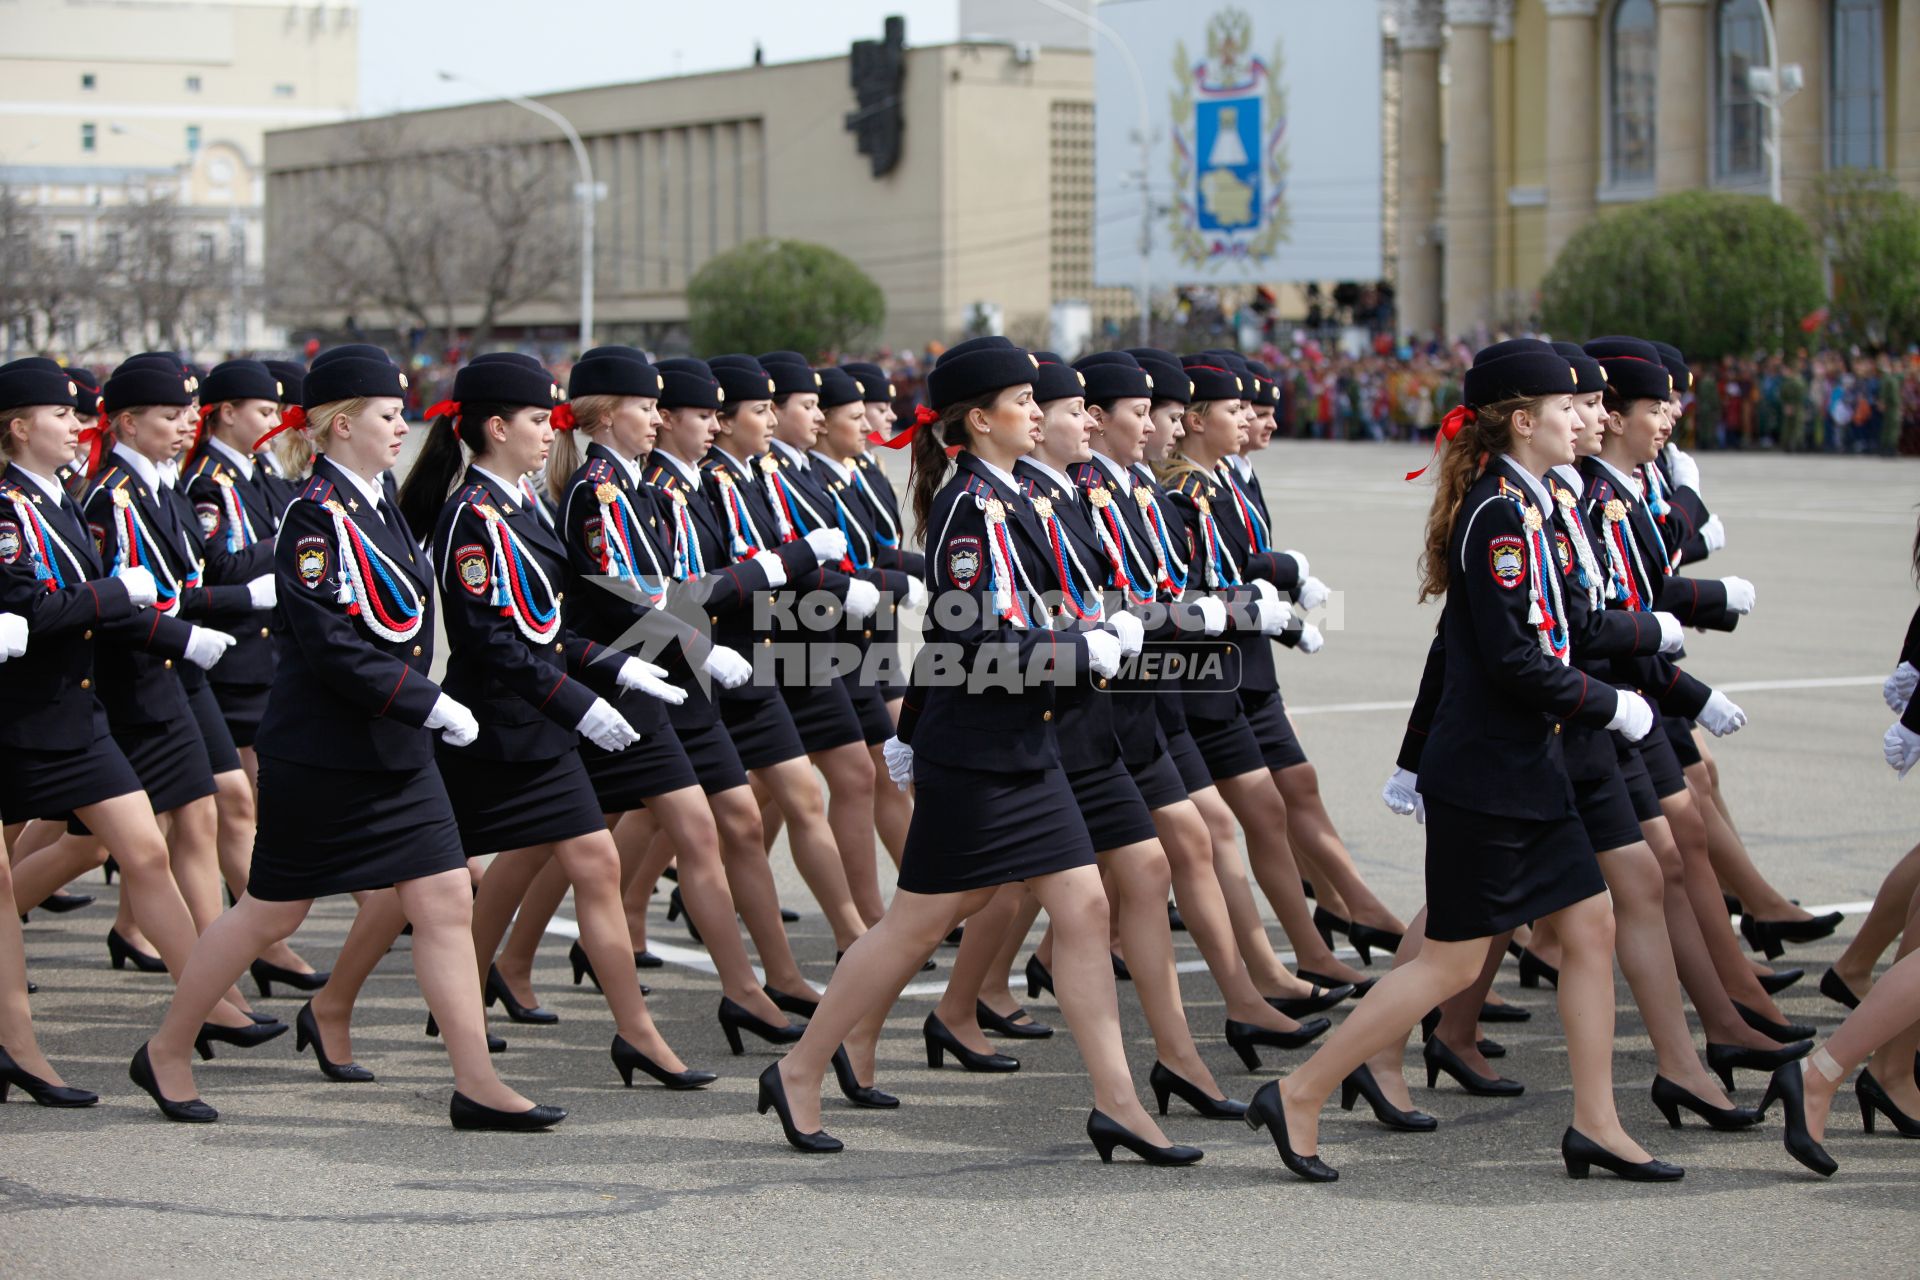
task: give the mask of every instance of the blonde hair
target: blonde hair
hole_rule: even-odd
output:
[[[624,399],[633,398],[614,394],[582,396],[568,401],[576,423],[572,430],[556,430],[547,462],[546,481],[550,495],[556,504],[563,503],[574,473],[578,470],[584,453],[575,432],[585,435],[609,423]]]
[[[331,439],[335,419],[341,416],[353,417],[364,411],[370,402],[369,397],[354,397],[317,406],[307,414],[307,424],[303,427],[282,432],[271,442],[275,453],[289,477],[304,477],[310,470],[316,453],[324,452],[323,446]]]

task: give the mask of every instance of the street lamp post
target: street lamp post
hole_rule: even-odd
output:
[[[1764,67],[1749,67],[1746,80],[1749,92],[1769,112],[1766,147],[1769,163],[1770,199],[1777,204],[1783,203],[1781,140],[1781,106],[1804,87],[1804,72],[1798,63],[1780,64],[1775,25],[1769,0],[1763,0],[1759,6],[1766,42],[1768,65]]]
[[[583,352],[593,347],[594,304],[595,204],[601,193],[594,180],[590,157],[581,136],[565,116],[540,102],[492,87],[443,69],[437,73],[442,81],[463,83],[485,90],[501,100],[529,111],[551,122],[563,132],[573,152],[579,171],[575,194],[580,206],[581,236],[580,322],[579,343]]]

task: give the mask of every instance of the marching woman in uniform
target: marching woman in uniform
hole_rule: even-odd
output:
[[[1479,409],[1455,416],[1427,531],[1422,596],[1445,595],[1442,623],[1445,683],[1422,758],[1421,791],[1426,807],[1428,918],[1420,954],[1383,977],[1320,1050],[1286,1079],[1261,1086],[1248,1110],[1248,1125],[1268,1128],[1285,1165],[1303,1180],[1332,1181],[1339,1175],[1317,1157],[1318,1114],[1333,1091],[1380,1050],[1398,1042],[1439,1001],[1465,988],[1484,967],[1492,939],[1526,919],[1554,919],[1567,952],[1558,990],[1576,1096],[1574,1122],[1562,1138],[1562,1153],[1570,1176],[1584,1178],[1594,1164],[1633,1180],[1677,1180],[1680,1168],[1649,1158],[1620,1126],[1612,1096],[1613,931],[1602,879],[1562,762],[1561,734],[1567,720],[1619,729],[1636,739],[1653,726],[1645,701],[1572,670],[1543,479],[1552,466],[1573,462],[1575,373],[1551,350],[1474,361],[1464,398]]]
[[[568,564],[565,547],[524,504],[517,478],[543,465],[552,436],[551,414],[562,393],[546,371],[513,361],[468,364],[455,378],[453,399],[429,411],[436,423],[400,494],[400,509],[416,535],[430,528],[432,561],[445,605],[449,651],[446,686],[473,708],[480,730],[471,748],[440,752],[439,762],[467,856],[500,854],[481,880],[473,907],[476,993],[485,985],[499,944],[528,885],[550,857],[562,863],[574,887],[581,942],[617,1024],[611,1060],[628,1084],[637,1069],[675,1089],[697,1088],[715,1077],[686,1068],[656,1029],[639,990],[621,897],[618,853],[577,748],[582,736],[609,753],[624,750],[639,736],[597,687],[678,701],[685,695],[660,680],[661,670],[570,633],[560,618]]]
[[[1201,1159],[1199,1149],[1171,1146],[1137,1100],[1125,1057],[1108,946],[1108,910],[1090,839],[1062,767],[1054,727],[1063,686],[1117,673],[1122,645],[1111,625],[1073,617],[1055,631],[1046,594],[1059,589],[1046,563],[1046,538],[1010,469],[1038,442],[1042,416],[1033,400],[1034,360],[1002,339],[978,339],[945,352],[929,375],[929,392],[940,426],[921,425],[914,441],[914,512],[927,540],[931,595],[927,644],[901,718],[904,745],[914,748],[915,809],[896,893],[884,918],[848,953],[800,1042],[760,1077],[758,1110],[775,1110],[789,1143],[801,1151],[837,1152],[843,1145],[819,1128],[819,1083],[849,1037],[857,1037],[868,1055],[900,990],[958,921],[982,909],[1001,885],[1025,880],[1048,911],[1057,935],[1055,957],[1064,1009],[1093,1082],[1095,1103],[1086,1131],[1104,1160],[1120,1145],[1154,1163],[1184,1165]],[[961,448],[949,478],[946,447]]]
[[[259,730],[260,824],[248,891],[201,939],[161,1027],[136,1055],[129,1073],[172,1121],[208,1122],[218,1113],[195,1095],[189,1057],[205,1013],[254,958],[295,931],[318,896],[394,887],[414,930],[412,953],[420,987],[443,1026],[456,1080],[448,1117],[457,1128],[527,1130],[547,1128],[565,1117],[560,1107],[535,1106],[497,1079],[487,1055],[471,935],[472,895],[458,829],[434,761],[432,733],[470,744],[479,730],[472,714],[427,678],[433,632],[430,573],[395,512],[385,502],[379,476],[396,461],[406,434],[403,375],[386,361],[349,355],[315,369],[305,382],[301,440],[319,449],[311,478],[285,512],[274,555],[282,629],[273,687]],[[331,1066],[310,1008],[302,1011],[298,1026],[324,1067]],[[352,931],[360,934],[373,914],[363,910]]]

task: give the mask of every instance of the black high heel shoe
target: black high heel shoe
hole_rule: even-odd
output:
[[[215,1057],[212,1046],[215,1042],[242,1048],[254,1048],[280,1036],[289,1030],[285,1023],[276,1022],[269,1024],[252,1022],[246,1027],[231,1028],[208,1022],[204,1023],[195,1040],[195,1048],[203,1060],[211,1060]]]
[[[79,1108],[93,1106],[99,1101],[98,1095],[86,1090],[52,1084],[25,1071],[8,1055],[4,1048],[0,1048],[0,1103],[6,1102],[11,1087],[17,1085],[38,1105],[51,1108]],[[1903,1118],[1888,1102],[1889,1114],[1899,1123]]]
[[[561,1106],[537,1105],[523,1112],[507,1112],[484,1106],[455,1091],[449,1102],[449,1119],[455,1129],[464,1131],[537,1132],[550,1128],[567,1118],[567,1112]]]
[[[1759,1107],[1763,1116],[1776,1098],[1782,1101],[1785,1119],[1783,1144],[1790,1155],[1805,1167],[1824,1177],[1831,1177],[1837,1170],[1838,1164],[1811,1135],[1806,1123],[1804,1083],[1804,1068],[1798,1064],[1788,1064],[1774,1072]]]
[[[570,947],[568,956],[573,976],[573,985],[580,986],[583,980],[591,980],[597,991],[605,991],[582,944],[576,939]],[[652,988],[644,983],[640,983],[639,988],[643,997],[652,994]]]
[[[1590,1168],[1596,1166],[1614,1174],[1622,1180],[1640,1182],[1673,1182],[1684,1177],[1684,1168],[1656,1159],[1650,1159],[1644,1162],[1628,1162],[1570,1127],[1564,1132],[1561,1149],[1568,1176],[1579,1181],[1588,1178]]]
[[[249,971],[262,999],[272,998],[274,983],[300,991],[309,992],[318,990],[326,984],[330,976],[327,972],[303,973],[283,968],[260,959],[256,959],[249,964]]]
[[[1820,981],[1818,989],[1822,995],[1850,1010],[1858,1007],[1860,999],[1832,967],[1825,971]]]
[[[718,1009],[718,1020],[733,1054],[737,1056],[745,1053],[740,1033],[744,1030],[772,1044],[790,1044],[799,1040],[804,1033],[804,1027],[790,1023],[777,1025],[761,1019],[730,998],[723,996]]]
[[[848,1055],[843,1045],[837,1047],[830,1061],[839,1087],[844,1097],[856,1106],[871,1109],[894,1109],[899,1107],[900,1103],[898,1098],[875,1087],[859,1084]]]
[[[116,859],[110,855],[106,859],[102,865],[102,870],[104,881],[108,886],[112,884],[119,869]]]
[[[199,1098],[180,1100],[168,1099],[161,1094],[150,1062],[148,1047],[144,1042],[131,1061],[129,1069],[129,1080],[149,1094],[168,1120],[183,1123],[209,1123],[218,1120],[218,1112]]]
[[[1114,1147],[1120,1146],[1138,1155],[1150,1165],[1162,1167],[1184,1167],[1198,1163],[1205,1155],[1201,1149],[1182,1145],[1154,1146],[1095,1108],[1090,1112],[1086,1125],[1086,1133],[1104,1163],[1111,1163]]]
[[[1920,1138],[1920,1121],[1903,1112],[1868,1069],[1862,1071],[1856,1082],[1855,1091],[1861,1110],[1864,1130],[1869,1135],[1875,1132],[1875,1111],[1885,1115],[1902,1138]],[[4,1100],[4,1086],[0,1084],[0,1100]],[[73,1104],[42,1104],[47,1105],[77,1105]]]
[[[1729,1093],[1735,1089],[1733,1073],[1735,1068],[1773,1072],[1803,1057],[1812,1051],[1813,1041],[1810,1039],[1771,1051],[1738,1046],[1707,1043],[1707,1056],[1708,1067],[1720,1078]]]
[[[676,1072],[666,1069],[634,1047],[621,1036],[616,1034],[611,1044],[611,1058],[626,1087],[632,1087],[633,1072],[637,1069],[654,1079],[672,1091],[686,1091],[700,1089],[720,1078],[714,1072],[691,1069]]]
[[[782,1012],[810,1019],[817,1014],[819,1002],[796,995],[783,992],[769,986],[763,986],[763,991]]]
[[[1054,1029],[1049,1025],[1029,1018],[1024,1022],[1016,1022],[1010,1017],[1004,1017],[977,999],[976,1006],[976,1019],[983,1031],[1008,1038],[1037,1040],[1053,1037]],[[1025,1010],[1019,1010],[1014,1017],[1025,1015]]]
[[[1740,1107],[1722,1108],[1709,1104],[1690,1091],[1663,1076],[1656,1075],[1651,1088],[1651,1098],[1654,1106],[1666,1119],[1670,1127],[1677,1130],[1682,1127],[1679,1112],[1683,1109],[1693,1112],[1708,1123],[1712,1129],[1725,1132],[1747,1129],[1760,1122],[1761,1114],[1756,1108]]]
[[[1529,1022],[1533,1016],[1531,1010],[1525,1007],[1508,1003],[1484,1002],[1478,1020],[1483,1023],[1522,1023]]]
[[[1515,1097],[1524,1093],[1524,1084],[1500,1076],[1490,1077],[1480,1076],[1465,1064],[1454,1051],[1436,1036],[1425,1043],[1422,1054],[1426,1067],[1428,1088],[1436,1088],[1438,1076],[1443,1073],[1454,1079],[1469,1095],[1489,1097]]]
[[[1347,936],[1364,966],[1372,967],[1372,951],[1377,950],[1391,957],[1401,944],[1404,935],[1355,922],[1350,926]]]
[[[1342,1080],[1341,1104],[1342,1110],[1351,1111],[1357,1098],[1364,1097],[1377,1120],[1388,1128],[1405,1132],[1431,1132],[1437,1129],[1438,1121],[1432,1116],[1417,1110],[1401,1110],[1386,1098],[1368,1065],[1362,1063]]]
[[[334,1063],[326,1054],[309,1000],[300,1010],[295,1019],[296,1051],[303,1051],[311,1045],[317,1064],[324,1077],[334,1081],[349,1083],[361,1083],[375,1081],[374,1073],[354,1062]]]
[[[1303,1022],[1293,1031],[1274,1030],[1230,1019],[1225,1021],[1225,1037],[1229,1045],[1239,1056],[1249,1071],[1258,1071],[1260,1064],[1256,1046],[1265,1046],[1283,1049],[1296,1049],[1307,1045],[1331,1028],[1330,1019],[1317,1017]]]
[[[1752,1028],[1782,1044],[1813,1038],[1818,1034],[1814,1027],[1787,1023],[1776,1023],[1736,1001],[1734,1006],[1742,1019]]]
[[[664,967],[665,962],[663,958],[646,949],[633,952],[636,970],[643,969],[654,969]]]
[[[1503,1045],[1489,1038],[1482,1037],[1476,1041],[1476,1051],[1484,1058],[1492,1060],[1506,1057],[1507,1051]],[[1422,1017],[1420,1025],[1423,1043],[1432,1039],[1436,1034],[1441,1018],[1440,1009],[1435,1009]]]
[[[1131,982],[1132,978],[1130,970],[1122,957],[1116,953],[1109,953],[1115,980]]]
[[[669,924],[685,916],[685,926],[692,940],[697,944],[704,945],[703,939],[692,919],[691,915],[686,910],[682,890],[676,885],[670,894],[666,918]]]
[[[1759,983],[1769,996],[1775,995],[1795,985],[1805,976],[1805,970],[1801,968],[1777,969],[1770,973],[1758,976]]]
[[[1295,974],[1299,979],[1324,988],[1349,987],[1348,999],[1359,1000],[1367,994],[1379,979],[1369,978],[1357,983],[1348,983],[1336,977],[1296,967]]]
[[[1313,926],[1330,950],[1334,945],[1333,939],[1337,935],[1346,936],[1353,923],[1341,917],[1316,902],[1312,916]]]
[[[781,919],[783,923],[797,923],[801,918],[800,913],[793,909],[782,906],[779,910]]]
[[[1173,932],[1188,932],[1187,927],[1176,903],[1170,900],[1167,905],[1169,930]]]
[[[943,1055],[951,1055],[968,1073],[1011,1073],[1020,1070],[1020,1061],[1012,1056],[996,1053],[978,1053],[963,1045],[934,1013],[929,1013],[922,1027],[929,1069],[939,1069],[943,1064]]]
[[[1268,1082],[1255,1093],[1243,1118],[1248,1127],[1256,1131],[1267,1129],[1286,1168],[1301,1179],[1313,1182],[1333,1182],[1338,1180],[1338,1171],[1327,1165],[1315,1155],[1300,1155],[1292,1149],[1287,1129],[1286,1120],[1277,1082]]]
[[[160,957],[140,950],[121,937],[116,930],[110,929],[106,939],[112,968],[118,972],[130,963],[137,972],[148,973],[167,973],[166,965]]]
[[[497,1002],[503,1006],[511,1022],[538,1025],[551,1025],[560,1022],[559,1015],[542,1007],[524,1005],[516,998],[495,966],[490,966],[484,989],[484,1007],[491,1008]]]
[[[1523,988],[1534,989],[1538,988],[1543,980],[1550,986],[1557,989],[1559,973],[1557,967],[1548,964],[1538,958],[1530,949],[1521,947],[1519,957],[1519,983]]]
[[[1843,913],[1835,911],[1803,921],[1761,921],[1750,915],[1741,915],[1740,932],[1752,950],[1761,951],[1770,959],[1783,955],[1786,944],[1808,943],[1829,937],[1844,919]]]
[[[507,1040],[489,1031],[486,1036],[488,1052],[492,1054],[502,1053],[508,1048]],[[425,1026],[425,1034],[431,1038],[437,1038],[440,1034],[435,1017],[430,1013]]]
[[[1242,1119],[1247,1111],[1247,1104],[1230,1098],[1212,1098],[1199,1087],[1156,1060],[1150,1072],[1149,1084],[1157,1103],[1160,1115],[1167,1116],[1170,1096],[1176,1096],[1189,1105],[1200,1117],[1208,1119]]]
[[[1266,997],[1266,1002],[1277,1011],[1295,1020],[1333,1008],[1350,997],[1354,990],[1353,984],[1341,983],[1328,988],[1315,984],[1309,995],[1304,997]]]
[[[842,1151],[845,1145],[822,1129],[804,1133],[796,1129],[791,1116],[791,1109],[779,1071],[779,1063],[775,1062],[767,1067],[758,1078],[757,1113],[763,1115],[771,1108],[776,1112],[787,1141],[796,1150],[810,1154],[826,1154]]]
[[[1029,999],[1037,999],[1043,990],[1049,994],[1055,994],[1053,982],[1050,972],[1046,966],[1040,962],[1037,955],[1030,956],[1025,968],[1025,974]]]
[[[39,909],[43,909],[56,914],[66,914],[83,908],[93,903],[96,899],[91,895],[57,892],[50,895],[37,904]]]

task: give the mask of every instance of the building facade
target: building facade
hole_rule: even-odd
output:
[[[1784,201],[1804,208],[1822,174],[1847,167],[1887,171],[1909,193],[1920,190],[1920,0],[1386,0],[1386,30],[1396,71],[1394,194],[1399,328],[1404,335],[1462,337],[1526,321],[1535,308],[1539,282],[1568,238],[1612,207],[1695,188],[1769,194],[1772,182],[1768,112],[1749,87],[1748,69],[1769,66],[1768,18],[1776,34],[1779,64],[1798,64],[1804,85],[1780,108],[1779,181]]]

